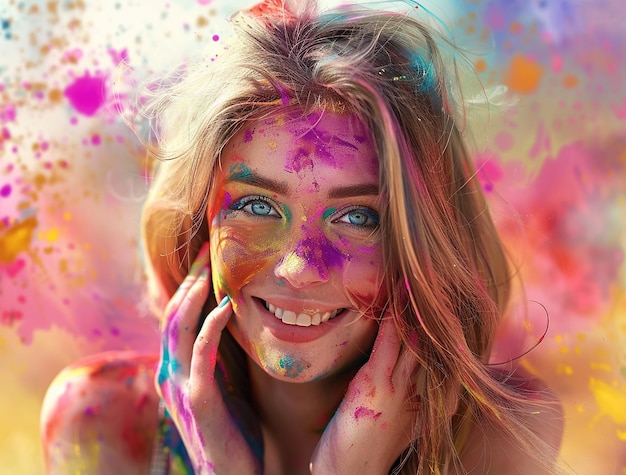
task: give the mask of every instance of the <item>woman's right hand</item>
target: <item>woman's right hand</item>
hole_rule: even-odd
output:
[[[229,413],[215,377],[217,353],[221,335],[232,312],[232,306],[227,297],[206,318],[197,337],[195,333],[197,321],[209,292],[209,246],[205,243],[188,275],[166,307],[165,312],[166,319],[162,332],[161,356],[156,377],[157,389],[176,425],[184,442],[197,474],[253,474],[262,472],[261,461],[256,457]]]

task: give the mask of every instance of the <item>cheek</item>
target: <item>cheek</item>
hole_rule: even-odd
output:
[[[382,258],[382,250],[380,244],[370,246],[353,246],[349,253],[350,258],[345,267],[343,273],[343,284],[347,290],[351,293],[364,308],[369,308],[373,306],[373,310],[375,311],[384,307],[386,300],[386,291],[384,286]]]
[[[283,243],[274,227],[262,229],[259,225],[252,227],[240,224],[230,226],[227,219],[210,231],[211,255],[211,263],[214,286],[220,298],[226,294],[236,301],[242,287],[249,283],[256,275],[267,270],[273,261],[275,256]]]

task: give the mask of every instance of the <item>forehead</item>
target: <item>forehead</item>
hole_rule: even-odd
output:
[[[324,111],[304,115],[300,112],[296,113],[276,113],[265,119],[248,123],[230,141],[223,157],[227,164],[241,163],[253,168],[268,166],[286,172],[297,173],[308,168],[328,168],[337,170],[348,169],[357,173],[378,174],[378,163],[370,131],[356,115]]]

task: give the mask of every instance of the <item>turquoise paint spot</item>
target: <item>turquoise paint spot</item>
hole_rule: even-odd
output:
[[[295,360],[289,356],[285,356],[279,359],[279,364],[280,368],[284,370],[284,374],[288,377],[292,378],[296,377],[309,366],[300,360]]]
[[[234,180],[239,180],[244,179],[252,175],[252,171],[249,167],[242,163],[236,163],[231,166],[229,170],[229,179]]]
[[[180,367],[180,365],[177,360],[170,358],[169,350],[167,348],[163,348],[162,361],[159,372],[157,380],[159,385],[163,384],[166,380],[170,378],[173,374],[177,372]]]
[[[324,220],[336,212],[336,208],[330,207],[332,208],[329,208],[324,211],[322,216]]]

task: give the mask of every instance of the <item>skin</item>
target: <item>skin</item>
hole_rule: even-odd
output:
[[[165,403],[185,443],[198,474],[229,473],[307,474],[344,473],[385,474],[409,442],[411,430],[406,388],[418,378],[420,370],[401,345],[391,319],[383,311],[384,296],[377,293],[381,285],[381,246],[374,219],[378,211],[377,195],[370,192],[378,183],[377,161],[367,133],[354,117],[329,113],[298,117],[279,115],[241,131],[226,147],[212,190],[208,215],[211,244],[204,245],[187,277],[166,307],[159,362],[128,354],[113,359],[133,374],[126,386],[94,367],[98,362],[80,366],[56,380],[47,397],[42,419],[48,473],[63,473],[88,459],[86,450],[96,442],[106,440],[105,454],[94,454],[89,460],[88,473],[113,473],[104,461],[119,453],[126,473],[147,473],[150,455],[144,450],[133,450],[121,436],[125,423],[137,428],[137,447],[150,447],[156,427],[156,393],[146,382],[154,374],[158,394]],[[261,460],[249,435],[242,432],[229,413],[215,378],[218,344],[226,328],[246,353],[253,397],[251,410],[261,430],[264,448]],[[463,462],[467,473],[541,473],[517,448],[478,423],[470,429],[468,450]],[[553,445],[558,446],[562,429],[560,408],[542,384],[520,371],[519,376],[548,403],[543,414],[528,414],[527,423]],[[312,326],[287,325],[266,310],[265,301],[288,310],[309,315],[345,308],[335,319]],[[207,316],[197,336],[194,329],[212,285],[221,304]],[[121,399],[126,405],[125,418],[116,416]],[[130,410],[144,400],[151,401],[144,411]],[[89,417],[89,407],[99,406],[98,418]],[[273,187],[258,178],[273,179]],[[104,397],[111,389],[116,397]],[[367,185],[354,192],[354,185]]]
[[[284,381],[303,383],[334,375],[365,360],[374,341],[380,309],[370,308],[376,301],[382,284],[382,248],[377,228],[378,174],[377,158],[364,127],[353,116],[315,113],[304,118],[281,115],[253,124],[233,138],[223,155],[213,188],[218,197],[209,213],[212,272],[218,299],[228,294],[233,304],[234,315],[227,325],[229,330],[254,363],[270,376]],[[321,315],[341,309],[341,314],[326,323],[306,327],[279,323],[277,332],[293,332],[293,335],[276,336],[270,324],[280,322],[264,308],[263,301],[297,314]],[[352,303],[350,294],[358,297],[357,306]],[[323,328],[328,329],[323,335],[312,337]]]

